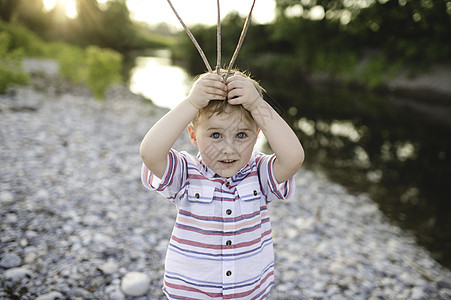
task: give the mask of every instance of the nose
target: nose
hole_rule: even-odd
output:
[[[235,154],[236,150],[233,143],[234,143],[233,139],[227,139],[223,141],[222,150],[223,154],[228,155]]]

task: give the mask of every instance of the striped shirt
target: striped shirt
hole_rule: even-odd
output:
[[[280,185],[276,182],[273,172],[273,163],[275,156],[254,152],[248,164],[232,177],[222,179],[204,164],[200,156],[196,157],[184,152],[170,151],[167,158],[167,168],[161,180],[151,173],[143,163],[142,180],[145,187],[158,191],[176,205],[178,213],[170,240],[166,257],[163,291],[169,299],[265,299],[274,283],[274,259],[272,234],[267,204],[275,199],[290,199],[294,191],[294,177]]]

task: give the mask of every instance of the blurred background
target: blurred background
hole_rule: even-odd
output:
[[[306,167],[345,186],[352,193],[368,193],[392,222],[415,236],[419,244],[427,248],[440,263],[449,268],[451,263],[451,1],[437,0],[257,0],[251,25],[236,64],[240,69],[249,71],[267,91],[266,98],[294,128],[306,149]],[[170,108],[177,104],[189,90],[195,75],[205,71],[205,66],[165,0],[0,0],[0,92],[6,92],[10,84],[27,84],[29,78],[20,69],[20,61],[27,57],[51,58],[59,62],[61,76],[78,84],[87,84],[98,98],[103,98],[105,89],[113,82],[121,81],[157,105]],[[212,66],[216,65],[216,0],[173,0],[174,5],[202,47]],[[252,1],[222,0],[222,65],[226,67],[233,53]]]

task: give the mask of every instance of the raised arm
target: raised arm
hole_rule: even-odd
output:
[[[269,104],[260,96],[251,80],[236,73],[236,74],[227,80],[227,86],[229,91],[228,96],[230,104],[242,104],[252,115],[257,124],[264,134],[276,156],[274,163],[274,174],[278,183],[284,182],[292,177],[300,168],[304,160],[304,150],[299,140],[291,128]]]
[[[164,116],[148,131],[141,144],[140,149],[140,154],[145,164],[150,171],[158,177],[161,178],[164,174],[167,162],[167,155],[170,149],[186,127],[193,119],[201,108],[206,106],[210,100],[221,100],[225,98],[226,94],[226,87],[222,82],[222,78],[216,74],[210,73],[199,78],[194,85],[188,97],[176,107],[170,111]]]

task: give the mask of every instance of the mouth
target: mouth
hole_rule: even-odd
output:
[[[222,166],[227,167],[232,167],[237,161],[238,160],[230,159],[224,159],[226,160],[221,160],[219,161]]]

